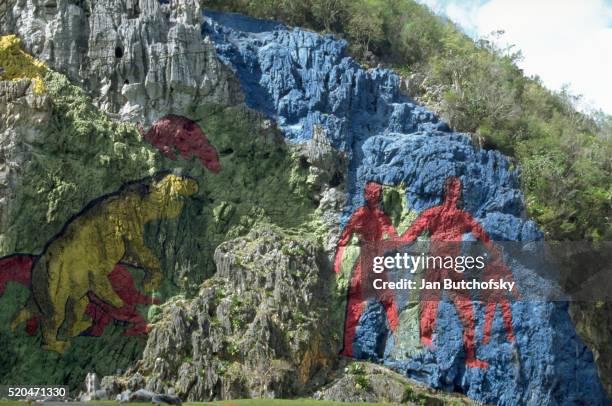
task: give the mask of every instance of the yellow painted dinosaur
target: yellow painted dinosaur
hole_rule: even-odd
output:
[[[69,344],[69,339],[78,335],[91,326],[92,319],[82,319],[89,301],[88,292],[92,292],[102,300],[115,307],[121,307],[124,303],[111,286],[108,275],[119,262],[142,268],[146,271],[144,290],[153,290],[159,285],[162,275],[160,262],[145,244],[143,238],[145,225],[152,220],[176,218],[182,211],[185,196],[191,196],[197,192],[198,186],[195,180],[174,175],[167,175],[161,178],[130,184],[113,194],[102,197],[92,202],[78,215],[68,222],[62,231],[48,243],[32,270],[32,301],[14,320],[13,327],[39,312],[42,322],[43,348],[62,353]],[[65,339],[59,339],[61,327]]]

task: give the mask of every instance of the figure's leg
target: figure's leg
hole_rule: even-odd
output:
[[[140,315],[135,307],[134,307],[132,312],[130,316],[127,320],[133,323],[133,326],[123,332],[123,336],[134,336],[142,334],[147,334],[149,330],[148,326],[145,319]]]
[[[99,299],[108,304],[116,308],[120,308],[124,305],[124,301],[118,295],[113,288],[111,283],[107,276],[106,271],[102,272],[96,273],[91,274],[94,279],[92,283],[91,290]]]
[[[353,341],[359,321],[364,309],[364,302],[361,289],[362,289],[361,282],[361,266],[359,260],[356,265],[349,285],[348,292],[347,309],[345,321],[344,336],[343,349],[340,354],[345,356],[352,357],[352,347]]]
[[[496,309],[496,301],[489,301],[486,303],[485,314],[485,321],[483,335],[483,343],[486,344],[490,341],[490,334],[495,313]]]
[[[510,304],[505,298],[500,301],[500,306],[502,311],[502,315],[504,323],[506,329],[507,339],[510,342],[514,342],[515,339],[513,331],[512,322],[512,312]]]
[[[399,324],[399,319],[398,310],[395,301],[394,295],[392,290],[387,289],[383,291],[377,290],[376,291],[378,298],[385,308],[388,322],[392,333],[395,333]],[[385,275],[380,277],[384,280],[382,281],[387,281],[388,279]]]
[[[69,346],[69,342],[62,340],[63,341],[58,340],[59,330],[65,319],[67,304],[70,294],[66,289],[58,289],[56,296],[49,296],[51,307],[51,311],[47,311],[42,316],[42,321],[43,349],[63,353],[65,349]]]
[[[429,300],[421,302],[420,317],[420,323],[419,327],[421,344],[425,346],[431,346],[433,342],[433,332],[435,329],[436,320],[437,316],[439,301]]]
[[[365,302],[360,298],[360,294],[354,291],[350,291],[347,306],[347,314],[345,322],[344,340],[343,347],[341,354],[350,357],[352,356],[352,347],[354,338],[359,321],[364,309]]]
[[[440,298],[442,293],[440,289],[433,289],[425,290],[425,289],[420,292],[421,301],[420,306],[420,314],[419,327],[421,344],[425,346],[431,346],[433,342],[432,338],[435,328]],[[426,282],[435,282],[439,280],[439,270],[433,269],[428,269],[425,276]]]
[[[448,292],[456,308],[464,328],[463,337],[464,345],[466,353],[466,366],[470,368],[487,368],[489,364],[485,361],[479,360],[476,357],[475,334],[475,328],[474,313],[471,298],[465,293]]]
[[[70,337],[75,337],[84,331],[90,328],[93,320],[90,317],[84,320],[85,312],[89,303],[89,297],[85,294],[82,298],[76,299],[73,305],[73,313],[74,321],[72,325],[69,330]]]
[[[104,311],[101,307],[96,304],[89,302],[86,312],[92,319],[92,327],[89,333],[90,336],[99,337],[103,335],[105,328],[111,319]]]

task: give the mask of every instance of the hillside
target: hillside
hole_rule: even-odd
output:
[[[399,73],[408,93],[443,117],[455,130],[474,134],[485,149],[499,149],[515,159],[522,169],[521,187],[525,193],[528,213],[545,231],[547,238],[555,240],[609,240],[612,236],[612,160],[612,134],[610,130],[610,117],[603,115],[588,116],[575,110],[575,96],[566,92],[556,93],[547,90],[538,78],[527,78],[515,64],[521,57],[520,51],[512,48],[500,49],[487,39],[474,42],[449,21],[433,15],[428,9],[411,0],[361,0],[355,1],[333,0],[311,0],[295,2],[288,0],[252,1],[245,0],[219,1],[203,1],[203,5],[215,9],[239,12],[261,18],[280,20],[295,26],[305,26],[320,32],[333,32],[348,40],[350,53],[366,66],[375,67],[381,64]]]

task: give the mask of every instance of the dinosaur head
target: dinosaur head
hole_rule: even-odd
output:
[[[178,217],[182,210],[186,198],[195,194],[198,190],[198,183],[193,179],[172,174],[168,174],[162,178],[153,182],[149,190],[149,194],[144,199],[144,203],[155,213],[154,217],[173,218]]]
[[[216,174],[221,170],[221,165],[219,161],[219,156],[216,149],[210,142],[201,127],[194,121],[186,117],[173,114],[169,114],[154,122],[150,130],[145,132],[140,126],[139,130],[145,140],[151,143],[172,160],[176,159],[174,152],[178,152],[185,159],[190,161],[194,156],[202,163],[205,168]]]

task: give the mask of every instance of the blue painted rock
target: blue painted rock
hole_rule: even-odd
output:
[[[346,153],[348,158],[347,193],[344,221],[363,204],[363,187],[369,180],[388,185],[405,185],[405,198],[411,210],[419,213],[442,202],[444,182],[448,176],[460,177],[463,186],[462,209],[470,213],[492,239],[503,241],[531,241],[543,239],[535,223],[524,217],[524,204],[519,182],[519,171],[512,168],[507,158],[499,152],[480,150],[474,147],[467,135],[451,131],[447,124],[400,92],[400,78],[393,72],[383,69],[365,70],[346,54],[347,42],[300,29],[290,29],[276,22],[257,20],[235,14],[207,12],[202,34],[212,37],[219,56],[235,73],[239,80],[248,106],[275,120],[289,142],[302,143],[312,138],[315,129],[322,129],[334,147]],[[513,324],[516,340],[512,343],[506,341],[500,315],[495,318],[490,342],[477,346],[477,357],[488,362],[489,368],[466,368],[461,324],[454,306],[445,300],[440,303],[433,349],[415,348],[404,357],[393,349],[401,347],[403,336],[391,337],[380,303],[371,301],[363,314],[353,344],[353,355],[376,360],[435,388],[462,392],[480,402],[507,405],[537,404],[541,405],[610,404],[598,378],[592,354],[577,335],[568,315],[567,304],[561,302],[525,301],[512,303]],[[477,340],[482,335],[484,308],[475,304]],[[407,310],[406,300],[398,300],[400,315]],[[515,278],[520,281],[522,269],[512,268]]]

